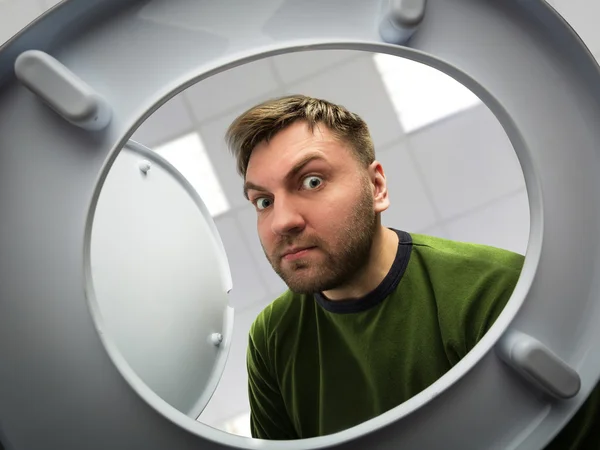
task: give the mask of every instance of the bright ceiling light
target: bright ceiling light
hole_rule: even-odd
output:
[[[418,129],[447,117],[482,103],[481,100],[467,88],[449,76],[429,66],[403,58],[385,54],[374,54],[374,61],[405,132],[410,133]]]
[[[220,184],[218,178],[198,133],[193,132],[185,135],[152,149],[158,154],[164,158],[180,172],[198,193],[212,216],[216,216],[229,210],[230,205]]]

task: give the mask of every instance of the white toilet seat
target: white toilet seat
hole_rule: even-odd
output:
[[[109,0],[69,0],[52,9],[0,49],[0,355],[0,439],[9,450],[104,448],[185,449],[263,448],[268,449],[367,448],[380,449],[491,448],[540,449],[553,437],[581,405],[600,377],[600,356],[593,345],[600,340],[599,249],[600,212],[598,179],[600,139],[600,72],[592,56],[568,25],[542,0],[492,2],[476,0],[428,0],[423,19],[405,4],[418,8],[421,2],[346,0],[265,0],[252,2],[193,0],[155,0],[148,2]],[[467,357],[431,387],[391,411],[351,429],[330,436],[291,442],[258,441],[232,436],[194,421],[162,400],[134,374],[104,331],[90,284],[89,240],[91,221],[101,185],[117,153],[138,126],[168,99],[200,79],[242,63],[282,52],[331,48],[386,52],[417,60],[446,72],[473,90],[497,116],[515,147],[524,172],[531,210],[531,232],[524,270],[510,302],[487,335]],[[16,58],[31,48],[46,52],[100,95],[111,109],[104,128],[88,131],[87,115],[79,126],[62,119],[13,76]],[[499,359],[499,355],[517,366],[514,336],[518,345],[540,343],[578,375],[574,397],[553,400]],[[382,42],[381,34],[399,44],[418,28],[407,47]],[[558,380],[556,394],[571,397]],[[220,289],[221,283],[213,283],[206,289]],[[386,15],[390,4],[398,14]]]
[[[138,378],[170,405],[194,419],[198,418],[210,400],[222,375],[228,355],[233,329],[233,308],[228,306],[227,292],[231,290],[231,279],[226,254],[209,211],[196,191],[178,170],[159,154],[134,141],[129,141],[117,157],[105,181],[97,203],[90,235],[90,269],[97,309],[97,320],[101,321],[104,333],[114,344]]]

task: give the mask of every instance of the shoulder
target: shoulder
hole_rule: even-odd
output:
[[[432,290],[439,305],[448,304],[455,308],[460,304],[468,304],[477,299],[488,298],[492,301],[505,302],[512,292],[519,278],[524,261],[524,256],[511,251],[486,245],[462,242],[416,234],[412,235],[413,243],[409,265],[406,271],[415,282],[428,286]]]
[[[454,364],[470,351],[493,324],[512,294],[519,278],[524,260],[524,256],[507,250],[485,245],[461,242],[421,235],[412,235],[413,245],[409,266],[412,276],[411,282],[425,290],[435,304],[436,318],[449,360]]]
[[[524,256],[508,250],[487,245],[456,241],[437,237],[418,234],[411,234],[413,248],[412,252],[417,260],[426,265],[428,269],[450,274],[477,275],[488,272],[503,273],[520,273],[524,260]]]
[[[493,313],[495,317],[510,297],[519,278],[524,261],[524,256],[508,250],[486,245],[469,243],[416,234],[412,235],[413,244],[410,269],[416,282],[425,283],[433,294],[441,315],[448,314],[453,317],[457,314],[473,314],[475,308],[483,314]]]

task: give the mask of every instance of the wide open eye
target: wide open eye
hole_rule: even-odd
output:
[[[307,189],[315,189],[321,185],[323,180],[320,177],[316,176],[309,176],[303,179],[303,187]]]
[[[269,198],[263,197],[259,198],[255,201],[255,203],[257,209],[262,210],[268,207],[272,204],[272,202]]]

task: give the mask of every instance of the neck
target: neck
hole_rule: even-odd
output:
[[[323,294],[330,300],[338,300],[363,297],[377,287],[383,280],[391,268],[397,253],[398,241],[398,236],[394,231],[380,225],[374,237],[368,260],[361,271],[355,276],[351,282],[332,290],[324,291]]]

